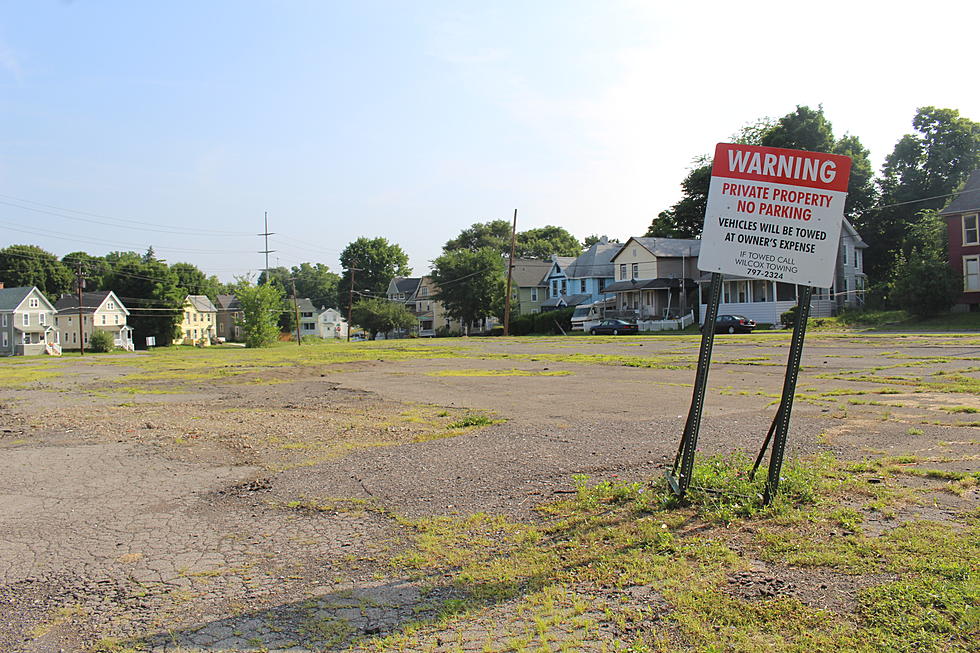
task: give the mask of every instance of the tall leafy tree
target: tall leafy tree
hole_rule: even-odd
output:
[[[7,287],[35,286],[53,301],[63,293],[68,292],[73,288],[74,276],[68,268],[54,255],[39,247],[32,245],[12,245],[0,250],[0,278]]]
[[[521,258],[528,258],[547,259],[553,255],[562,256],[578,256],[582,250],[579,240],[562,227],[548,225],[540,228],[533,228],[516,234],[515,255]],[[509,242],[508,240],[507,252],[509,253]]]
[[[505,290],[504,271],[504,261],[497,250],[487,247],[477,251],[459,250],[447,252],[433,261],[431,276],[439,290],[434,298],[442,303],[448,315],[453,319],[459,320],[465,325],[476,324],[489,315],[499,315],[502,311]]]
[[[403,303],[390,301],[384,298],[368,298],[362,300],[355,305],[352,314],[352,319],[354,323],[370,333],[371,339],[375,339],[378,333],[385,333],[397,329],[409,329],[417,324],[416,319]]]
[[[957,110],[927,106],[919,109],[913,120],[914,133],[904,135],[886,159],[882,169],[880,208],[866,212],[855,222],[869,246],[865,259],[867,272],[873,281],[883,281],[888,278],[905,236],[923,209],[940,209],[948,200],[947,195],[955,191],[980,164],[980,124],[960,115]]]
[[[179,262],[170,266],[171,271],[176,275],[179,287],[187,294],[208,296],[213,302],[222,289],[222,284],[216,276],[209,276],[192,264]]]
[[[350,286],[351,267],[356,268],[354,288],[356,292],[383,296],[391,279],[397,276],[407,276],[412,272],[408,265],[409,257],[398,244],[390,243],[383,237],[371,238],[361,237],[347,246],[339,256],[344,271],[338,286],[338,291],[345,304]]]
[[[330,271],[328,266],[321,263],[311,263],[305,262],[291,268],[291,275],[295,280],[298,297],[309,297],[315,306],[338,307],[338,295],[337,291],[340,278],[338,274]]]
[[[134,342],[142,344],[147,336],[155,337],[158,346],[170,345],[181,318],[183,300],[186,294],[180,287],[177,275],[163,262],[154,258],[146,260],[141,255],[129,256],[124,252],[122,256],[112,256],[118,261],[111,265],[111,270],[105,278],[106,289],[112,289],[130,311],[128,322],[134,331]]]
[[[110,264],[103,257],[93,256],[81,251],[66,254],[61,260],[70,272],[76,272],[80,264],[85,278],[85,289],[89,291],[112,290],[105,284],[111,272]]]
[[[443,248],[444,252],[461,250],[476,251],[486,248],[491,248],[503,254],[509,253],[512,229],[512,224],[505,220],[493,220],[483,223],[475,223],[468,228],[463,230],[457,237],[448,241]]]
[[[825,152],[850,156],[852,160],[852,171],[848,188],[848,198],[845,204],[845,215],[854,216],[873,204],[876,198],[869,155],[856,136],[847,135],[835,140],[831,123],[826,118],[821,107],[814,109],[804,106],[797,106],[796,110],[775,121],[764,118],[743,128],[732,140],[736,142],[752,145]],[[660,237],[691,238],[700,236],[707,204],[707,196],[710,184],[712,160],[706,156],[699,160],[682,182],[682,199],[670,208],[660,213],[653,221],[646,235]]]
[[[241,305],[243,318],[240,324],[244,332],[246,348],[268,347],[276,342],[280,331],[278,324],[284,300],[283,292],[275,284],[266,284],[254,285],[248,277],[236,278],[235,294]]]

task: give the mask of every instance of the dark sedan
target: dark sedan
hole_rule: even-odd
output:
[[[740,315],[721,315],[717,317],[715,324],[715,333],[751,333],[756,326],[756,322]]]
[[[638,334],[638,328],[636,324],[617,319],[608,319],[600,321],[600,323],[590,328],[590,334],[595,335],[617,335]]]

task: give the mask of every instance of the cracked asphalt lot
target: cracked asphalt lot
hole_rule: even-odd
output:
[[[434,616],[447,596],[430,581],[398,577],[388,560],[408,545],[402,519],[486,512],[534,520],[533,508],[572,488],[571,475],[645,479],[660,474],[673,455],[690,399],[693,369],[648,368],[562,359],[569,353],[659,356],[690,361],[696,357],[697,339],[646,338],[455,341],[464,356],[277,366],[274,372],[207,378],[136,379],[141,370],[133,355],[50,361],[59,377],[0,385],[0,651],[116,651],[132,645],[159,651],[309,651],[356,648],[411,621]],[[702,434],[705,450],[755,449],[772,417],[771,394],[779,391],[785,342],[719,338]],[[794,414],[791,451],[854,455],[872,442],[878,450],[910,448],[907,425],[870,418],[872,408],[852,407],[848,421],[834,416],[824,404],[800,402]],[[839,382],[817,379],[817,373],[876,366],[905,342],[821,341],[814,336],[808,346],[800,385],[828,388]],[[476,413],[506,421],[477,429],[453,428],[454,420]],[[934,352],[968,352],[969,346],[936,339],[920,343]],[[976,396],[927,398],[937,403],[976,403]],[[929,435],[945,437],[948,427],[926,427]],[[486,352],[516,354],[515,358],[481,357]],[[775,366],[759,366],[759,356],[770,356]],[[419,348],[444,346],[446,341],[434,341]]]

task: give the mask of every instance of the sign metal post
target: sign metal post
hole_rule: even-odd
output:
[[[836,267],[839,239],[851,164],[849,157],[815,152],[721,143],[716,148],[698,262],[699,270],[711,273],[711,292],[705,315],[697,371],[690,410],[675,460],[667,479],[674,493],[682,497],[690,485],[702,414],[722,284],[722,274],[733,275],[750,283],[796,284],[797,310],[780,403],[752,471],[753,479],[771,441],[772,450],[763,500],[767,506],[777,494],[814,285],[821,288],[831,287]]]

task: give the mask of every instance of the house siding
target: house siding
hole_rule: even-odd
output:
[[[980,305],[980,287],[976,290],[967,290],[964,266],[964,259],[975,256],[980,258],[980,241],[976,244],[964,244],[963,235],[963,224],[964,216],[979,214],[975,210],[946,216],[946,220],[948,239],[949,264],[959,275],[963,276],[964,288],[957,302],[975,309]],[[980,215],[978,215],[978,223],[980,223]]]

